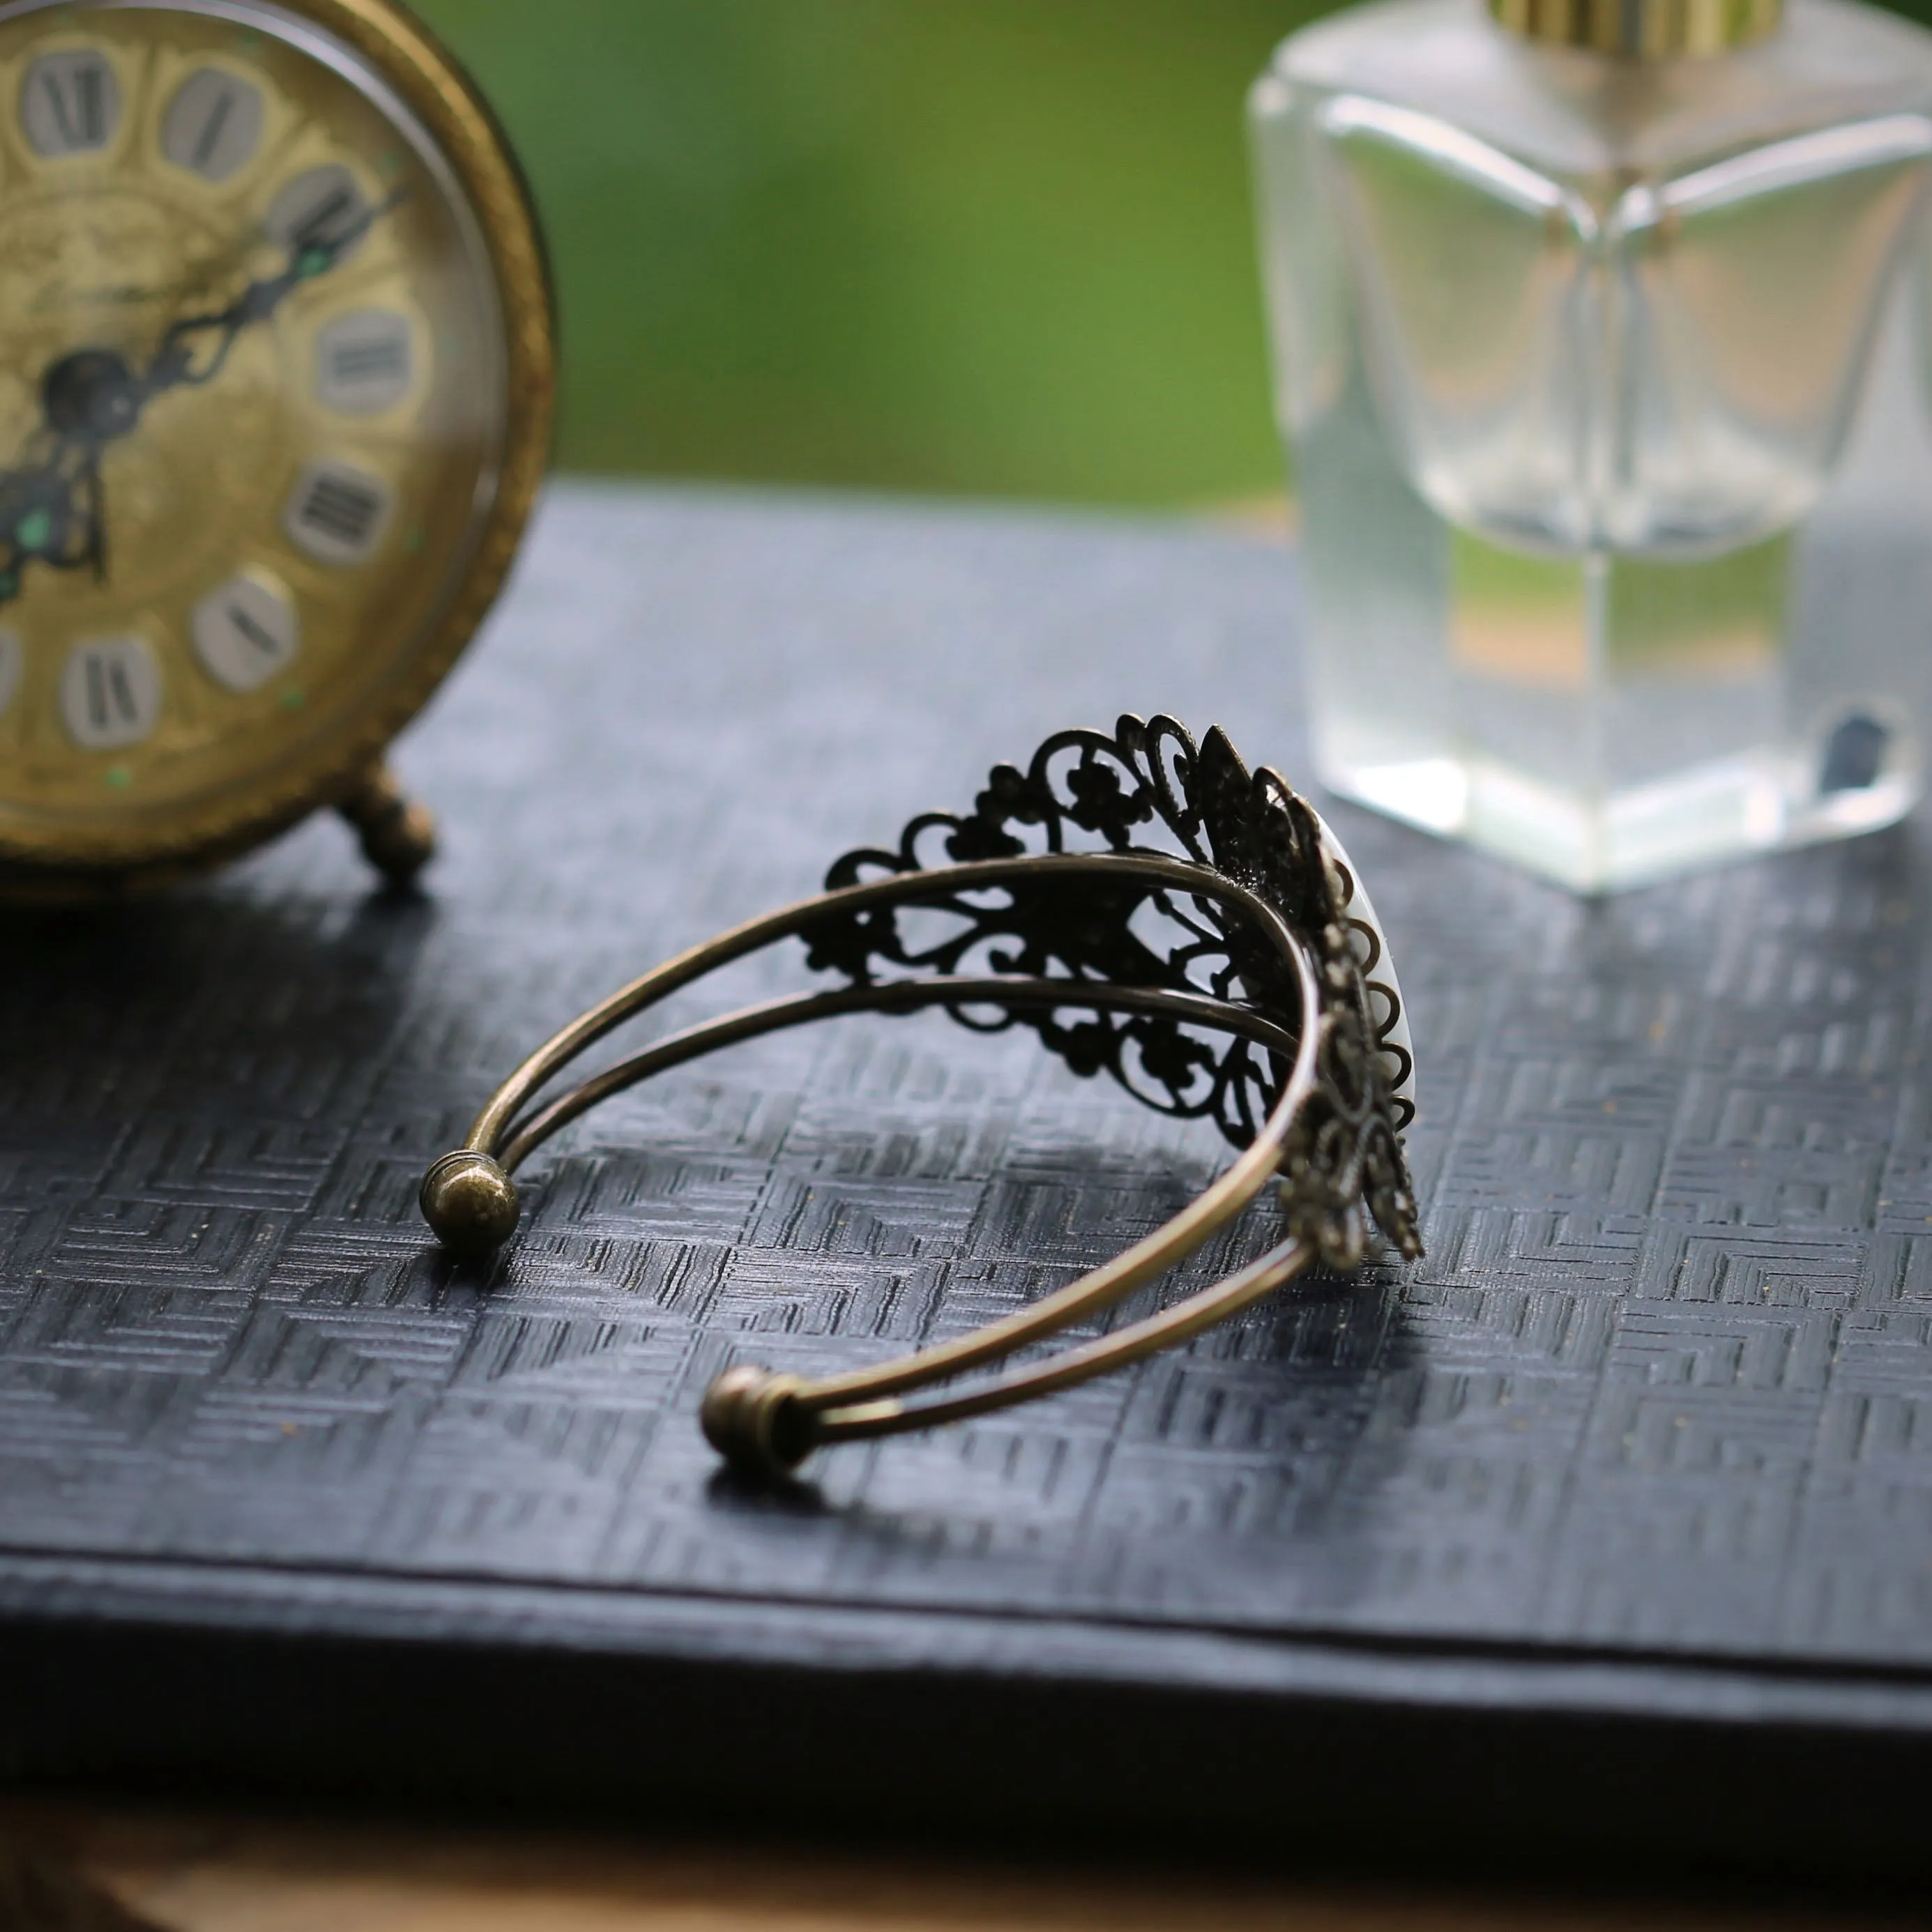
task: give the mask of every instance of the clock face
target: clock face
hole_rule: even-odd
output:
[[[330,0],[295,11],[249,0],[98,0],[98,4],[0,4],[0,856],[103,864],[170,849],[310,782],[378,722],[394,730],[448,660],[448,616],[474,575],[504,464],[508,411],[504,294],[479,214],[448,153],[385,71],[380,50],[329,32],[327,14],[386,14],[380,0]]]

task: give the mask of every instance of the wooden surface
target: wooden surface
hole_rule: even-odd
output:
[[[1227,1932],[1814,1932],[1852,1924],[1878,1932],[1926,1922],[1922,1906],[1766,1892],[1747,1897],[1480,1889],[1123,1869],[1120,1862],[1045,1867],[897,1852],[783,1850],[724,1844],[638,1843],[529,1832],[396,1830],[15,1805],[0,1814],[0,1932],[1166,1932],[1222,1928]]]

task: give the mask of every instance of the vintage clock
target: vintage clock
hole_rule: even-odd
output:
[[[452,666],[500,586],[540,482],[552,418],[554,327],[541,236],[514,158],[478,94],[416,21],[384,0],[0,0],[0,894],[58,896],[166,879],[242,850],[321,806],[346,813],[376,865],[405,876],[429,854],[433,823],[386,776],[384,750]]]

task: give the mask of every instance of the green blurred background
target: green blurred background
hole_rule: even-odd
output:
[[[492,98],[525,160],[548,227],[558,278],[566,344],[560,465],[578,470],[1151,506],[1235,501],[1279,490],[1252,248],[1242,119],[1243,94],[1279,38],[1324,8],[1292,0],[416,0]],[[1932,0],[1900,9],[1931,20]]]

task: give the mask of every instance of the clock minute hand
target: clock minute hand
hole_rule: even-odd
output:
[[[211,314],[183,318],[170,326],[140,384],[142,401],[171,388],[208,383],[220,372],[236,338],[250,326],[271,317],[296,289],[331,270],[357,242],[406,198],[406,190],[400,188],[338,229],[330,230],[327,208],[313,218],[290,238],[288,264],[275,274],[250,282],[227,307]],[[215,340],[212,352],[196,367],[197,341],[212,334]]]

